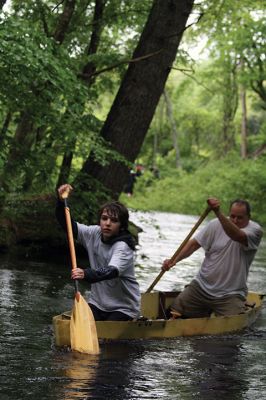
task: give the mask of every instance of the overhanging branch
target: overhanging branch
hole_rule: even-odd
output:
[[[163,49],[161,49],[157,51],[146,55],[129,60],[124,60],[110,66],[94,72],[95,73],[87,74],[79,74],[78,76],[82,78],[83,79],[87,79],[92,77],[93,76],[99,75],[105,72],[110,71],[120,66],[120,65],[133,63],[145,60],[146,59],[153,57],[156,55],[157,55],[163,51]]]

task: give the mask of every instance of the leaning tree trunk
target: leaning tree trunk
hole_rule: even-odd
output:
[[[140,150],[166,82],[169,73],[177,52],[187,21],[192,9],[194,0],[155,0],[146,24],[134,53],[133,58],[124,77],[118,92],[101,132],[101,136],[108,142],[112,144],[112,148],[130,162],[134,162]],[[92,153],[84,164],[82,169],[75,182],[75,187],[90,191],[95,180],[102,184],[113,198],[118,198],[126,181],[128,169],[124,163],[116,161],[107,166],[101,166],[94,158]]]

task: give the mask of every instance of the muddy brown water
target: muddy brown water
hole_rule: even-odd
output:
[[[223,400],[243,400],[266,399],[266,308],[253,327],[241,333],[212,337],[183,338],[152,341],[127,341],[101,344],[101,352],[99,356],[91,356],[55,349],[53,340],[52,316],[73,307],[73,285],[69,278],[70,272],[63,256],[64,261],[29,261],[6,254],[0,256],[0,400],[18,400],[31,399],[44,400],[101,399],[124,400],[138,399]],[[143,292],[145,291],[160,271],[160,267],[163,259],[172,255],[197,221],[196,217],[164,213],[139,213],[133,212],[130,218],[143,228],[136,258],[136,274]],[[203,252],[199,251],[165,274],[156,287],[157,290],[168,290],[181,289],[195,274],[203,256]],[[266,243],[264,239],[250,272],[248,283],[251,290],[266,293]],[[80,288],[85,298],[88,288],[83,283]]]

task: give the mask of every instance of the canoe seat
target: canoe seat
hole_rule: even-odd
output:
[[[172,320],[172,313],[170,309],[170,307],[172,304],[174,300],[178,295],[180,292],[175,291],[169,292],[164,292],[160,291],[159,294],[159,306],[157,319],[167,319],[171,318]],[[180,314],[179,317],[181,316]]]

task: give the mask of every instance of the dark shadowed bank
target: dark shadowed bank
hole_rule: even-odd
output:
[[[56,195],[48,195],[39,197],[37,196],[21,200],[18,198],[7,201],[1,211],[0,220],[0,253],[11,252],[15,254],[30,258],[35,257],[61,257],[61,254],[68,254],[68,249],[66,236],[56,219],[55,215]],[[97,224],[96,213],[94,218],[89,218],[88,212],[84,206],[84,212],[80,214],[76,211],[82,207],[77,205],[77,210],[73,209],[73,218],[85,224]],[[142,229],[130,221],[129,229],[137,243],[138,241],[138,234]],[[86,256],[85,252],[82,246],[77,245],[77,254],[81,257]]]

